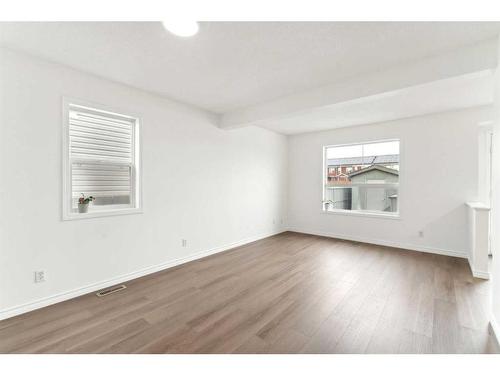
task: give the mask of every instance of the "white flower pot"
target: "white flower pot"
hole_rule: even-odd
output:
[[[87,213],[88,211],[88,209],[89,203],[85,203],[83,204],[79,203],[78,206],[78,212],[81,213]]]

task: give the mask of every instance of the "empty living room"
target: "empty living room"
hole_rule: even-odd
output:
[[[500,21],[466,12],[443,18],[439,6],[408,18],[407,13],[382,16],[341,17],[327,6],[314,15],[271,16],[257,5],[248,15],[205,15],[164,4],[155,9],[126,2],[126,16],[113,17],[114,8],[104,6],[98,15],[91,10],[102,4],[92,0],[84,10],[60,2],[38,15],[41,5],[23,9],[23,0],[0,18],[0,366],[5,374],[31,370],[51,374],[114,371],[117,365],[130,373],[174,370],[221,371],[223,364],[245,374],[266,371],[304,372],[316,366],[358,373],[403,371],[395,365],[404,360],[404,372],[471,368],[494,372],[500,363]]]

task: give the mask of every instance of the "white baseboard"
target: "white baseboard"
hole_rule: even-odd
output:
[[[500,348],[500,326],[496,320],[493,314],[491,314],[490,321],[490,323],[491,331],[496,341],[496,343]]]
[[[488,271],[484,271],[478,270],[474,268],[470,258],[468,258],[468,262],[472,273],[475,278],[479,278],[488,280],[490,278],[490,274]]]
[[[286,229],[276,231],[256,236],[225,245],[198,252],[192,255],[145,268],[123,275],[75,289],[39,299],[35,301],[5,309],[0,310],[0,320],[2,320],[31,311],[70,299],[105,288],[163,270],[211,255],[232,249],[249,243],[275,235],[286,231]]]
[[[372,244],[409,250],[456,257],[463,258],[467,258],[466,253],[433,247],[424,246],[413,244],[409,244],[390,241],[363,237],[340,234],[306,229],[295,227],[288,227],[289,231],[328,237],[352,241]]]
[[[488,272],[482,271],[478,271],[472,268],[471,269],[472,273],[475,278],[479,278],[487,280],[491,279],[490,278],[490,273]]]

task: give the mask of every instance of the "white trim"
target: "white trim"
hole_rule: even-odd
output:
[[[490,279],[490,273],[491,272],[478,270],[474,268],[473,263],[470,256],[467,257],[469,266],[471,270],[472,274],[475,278],[486,279],[486,280]]]
[[[496,344],[500,346],[500,326],[496,320],[494,315],[491,312],[490,320],[490,324],[492,336],[493,336],[496,342]]]
[[[9,308],[0,310],[0,320],[2,320],[44,307],[67,300],[108,287],[160,271],[202,258],[238,247],[259,240],[287,231],[282,229],[275,231],[234,242],[226,245],[215,247],[211,249],[201,251],[189,256],[172,260],[156,265],[151,266],[126,274],[71,290],[46,297],[37,300]]]
[[[467,258],[466,252],[460,252],[434,247],[425,246],[413,244],[402,243],[378,239],[369,238],[326,232],[294,227],[289,227],[289,231],[320,236],[365,243],[391,247],[408,250],[435,254],[448,256],[462,258]]]
[[[480,202],[466,202],[466,205],[471,208],[477,210],[491,211],[490,210],[490,206]]]
[[[387,139],[371,139],[371,140],[355,142],[338,144],[333,144],[322,146],[325,148],[341,147],[350,146],[361,146],[367,144],[381,143],[390,142],[400,141],[400,139],[396,138],[389,138]]]
[[[494,123],[492,120],[485,120],[487,121],[482,121],[478,123],[478,126],[483,129],[489,132],[493,131],[493,127]]]
[[[471,271],[474,277],[477,278],[484,279],[486,280],[490,279],[490,273],[488,272],[474,270],[471,265]],[[470,266],[470,261],[469,264]]]
[[[379,213],[371,211],[347,210],[338,209],[324,210],[324,209],[319,212],[322,214],[341,215],[354,216],[371,218],[388,219],[397,220],[401,220],[399,213],[393,213],[395,214],[387,213]]]
[[[85,213],[76,213],[68,214],[64,216],[64,221],[79,220],[102,217],[114,216],[136,214],[143,214],[143,208],[137,208],[125,207],[127,208],[113,209],[97,209],[93,211]]]
[[[71,190],[70,175],[71,177],[69,155],[69,146],[70,142],[69,137],[69,106],[72,100],[63,96],[62,99],[62,114],[61,129],[62,133],[61,140],[62,151],[61,155],[62,165],[62,195],[61,199],[62,203],[62,220],[67,220],[71,205],[71,200],[70,198],[72,194]]]

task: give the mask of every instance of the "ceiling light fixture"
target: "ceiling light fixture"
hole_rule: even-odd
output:
[[[183,37],[189,37],[194,35],[198,32],[199,28],[198,22],[194,21],[180,20],[174,21],[161,21],[165,29],[175,35]]]

